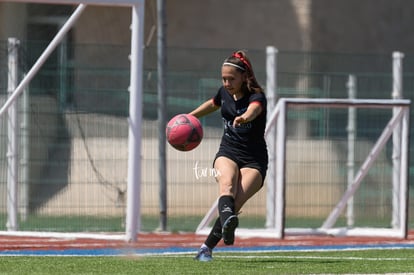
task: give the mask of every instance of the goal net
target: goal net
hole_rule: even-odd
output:
[[[266,223],[262,228],[237,228],[237,234],[243,236],[257,236],[282,238],[287,234],[316,234],[370,236],[407,237],[409,124],[410,100],[318,99],[281,98],[269,119],[266,132],[270,151],[270,162],[268,175],[265,184],[267,188]],[[198,234],[206,234],[211,230],[209,226],[217,214],[216,203],[211,208],[197,229]],[[276,130],[273,135],[272,129]]]
[[[69,0],[56,1],[50,0],[13,0],[8,3],[1,2],[2,8],[9,8],[11,12],[21,13],[23,17],[21,28],[27,28],[27,40],[20,42],[13,38],[5,48],[8,55],[9,64],[1,64],[8,69],[8,87],[0,90],[0,164],[1,170],[0,187],[4,196],[0,197],[1,212],[0,222],[6,225],[7,231],[1,234],[25,234],[24,229],[54,232],[110,231],[125,232],[108,236],[90,234],[88,237],[124,239],[135,242],[140,224],[139,214],[141,169],[140,159],[142,114],[143,29],[145,0],[87,0],[83,1]],[[93,6],[112,6],[128,8],[128,14],[121,18],[130,18],[125,27],[126,37],[130,37],[130,44],[126,53],[122,47],[112,48],[99,47],[99,51],[89,51],[87,46],[74,46],[72,39],[82,37],[91,33],[93,26],[74,28],[84,12],[88,5]],[[109,27],[95,24],[95,30]],[[108,106],[116,105],[120,108],[108,110]],[[97,23],[92,10],[90,17]],[[72,236],[85,236],[77,233]]]

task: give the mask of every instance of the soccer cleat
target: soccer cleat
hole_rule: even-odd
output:
[[[223,240],[226,245],[233,245],[235,236],[235,230],[238,225],[238,219],[237,215],[233,215],[229,217],[228,217],[224,223],[223,226],[222,232]]]
[[[207,262],[212,261],[212,250],[209,248],[205,246],[201,247],[198,253],[194,259],[202,262]]]

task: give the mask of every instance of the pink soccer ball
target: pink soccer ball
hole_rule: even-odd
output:
[[[178,114],[171,119],[168,123],[166,129],[166,136],[168,141],[171,146],[180,151],[189,151],[197,147],[201,143],[203,136],[203,131],[202,126],[199,120],[195,116],[188,114]]]

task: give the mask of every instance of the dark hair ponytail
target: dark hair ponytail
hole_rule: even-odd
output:
[[[224,61],[224,64],[229,63],[235,65],[235,66],[239,71],[248,73],[247,74],[247,81],[246,85],[249,92],[254,93],[258,93],[263,92],[263,89],[259,84],[254,74],[254,72],[250,61],[246,55],[247,54],[243,51],[240,50],[235,52],[229,57]]]

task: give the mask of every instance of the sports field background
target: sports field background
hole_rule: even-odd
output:
[[[195,229],[216,198],[217,190],[211,165],[222,131],[220,116],[216,114],[202,120],[205,135],[201,146],[192,152],[182,153],[167,147],[168,227],[166,232],[160,232],[158,156],[159,127],[157,119],[157,49],[150,45],[144,49],[144,73],[142,142],[141,229],[136,243],[124,242],[128,151],[129,65],[130,48],[121,43],[105,44],[70,43],[83,40],[90,30],[103,30],[93,34],[94,38],[113,34],[112,42],[128,32],[111,33],[102,22],[123,14],[113,9],[101,18],[93,18],[100,11],[93,9],[88,17],[90,29],[78,27],[54,53],[18,101],[19,177],[19,200],[18,231],[7,232],[7,160],[10,155],[7,148],[8,123],[6,115],[0,118],[0,246],[0,273],[11,274],[216,274],[220,273],[241,274],[412,274],[414,270],[413,207],[414,192],[409,190],[409,234],[407,239],[364,237],[335,237],[323,235],[287,235],[284,239],[236,237],[235,246],[227,247],[220,243],[214,253],[214,261],[206,264],[192,260],[205,236],[194,234]],[[288,117],[288,134],[286,227],[319,227],[345,190],[349,164],[346,159],[348,126],[347,121],[348,110],[331,110],[321,108],[313,110],[293,110]],[[265,92],[276,97],[347,98],[350,76],[356,77],[357,98],[376,99],[390,99],[393,88],[392,71],[392,52],[360,54],[356,53],[278,51],[277,90]],[[186,46],[168,48],[167,95],[167,118],[189,111],[215,94],[220,83],[220,68],[223,60],[236,49],[222,48],[197,48]],[[391,228],[392,199],[391,176],[392,149],[390,141],[355,196],[355,226]],[[25,29],[28,38],[19,42],[18,74],[20,80],[46,46],[64,16],[72,11],[73,7],[29,4],[25,14],[18,13],[15,27]],[[400,4],[396,3],[389,14],[381,8],[373,12],[372,7],[358,9],[361,14],[368,10],[373,17],[364,16],[362,21],[369,27],[371,18],[377,18],[378,24],[361,39],[347,35],[339,47],[346,49],[357,40],[366,41],[360,49],[370,50],[371,43],[377,43],[374,50],[388,49],[399,38],[406,36],[402,45],[410,44],[407,15],[398,13]],[[360,110],[357,117],[356,166],[360,165],[378,135],[391,115],[392,111]],[[240,215],[241,228],[264,228],[266,209],[266,185],[245,207]],[[338,12],[335,4],[325,5],[323,10],[332,14],[326,17],[314,0],[309,10],[319,16],[309,27],[320,30],[317,25],[328,19],[331,25],[330,38],[344,33],[333,31],[345,13],[355,15],[356,1]],[[403,64],[403,98],[414,99],[414,59],[412,54],[405,53]],[[0,107],[7,99],[8,66],[7,62],[9,50],[6,40],[0,40]],[[266,85],[266,49],[247,49],[260,83]],[[299,29],[292,15],[307,9],[293,10],[288,0],[281,10],[294,26],[283,25],[283,32],[294,31],[294,39],[299,39]],[[313,42],[329,49],[339,42],[328,43],[322,35],[315,33]],[[61,18],[50,25],[28,20],[41,17],[55,20],[57,12]],[[385,30],[389,34],[384,44],[370,38]],[[0,8],[22,12],[25,8],[0,3]],[[343,213],[335,226],[347,226],[347,221]],[[130,25],[129,17],[117,18],[119,25]],[[99,232],[100,239],[91,239],[82,233]],[[1,21],[9,23],[11,17],[8,12]],[[414,173],[410,168],[410,190]],[[13,24],[3,24],[9,32]],[[284,38],[285,46],[293,42]]]
[[[129,70],[123,62],[107,64],[98,60],[88,62],[80,57],[88,54],[126,56],[129,52],[129,47],[109,45],[72,45],[73,52],[83,52],[69,64],[57,67],[52,58],[34,79],[27,92],[19,99],[20,117],[24,123],[19,134],[21,140],[20,179],[20,229],[32,231],[61,231],[123,232],[125,223],[126,183],[127,174],[128,96]],[[328,109],[294,111],[289,118],[288,185],[287,226],[319,227],[346,187],[346,146],[347,110],[329,110]],[[278,96],[299,97],[347,98],[347,82],[351,74],[357,78],[357,98],[390,98],[392,89],[391,55],[361,55],[279,52],[278,57]],[[192,152],[182,153],[167,145],[168,230],[193,232],[216,198],[217,188],[211,169],[211,163],[220,139],[222,128],[219,113],[202,119],[205,134],[202,144]],[[145,48],[145,54],[142,162],[142,194],[141,198],[142,230],[150,232],[158,228],[159,202],[157,99],[157,86],[155,48]],[[168,117],[190,110],[213,95],[220,84],[218,68],[230,49],[193,49],[171,48],[169,52],[172,64],[179,64],[174,57],[189,58],[199,57],[211,60],[206,68],[169,68],[167,75],[168,99]],[[356,225],[389,227],[391,208],[391,149],[390,144],[363,184],[356,200]],[[356,166],[360,164],[390,116],[391,111],[363,110],[358,115]],[[266,202],[266,189],[264,188],[243,208],[242,221],[246,227],[263,228],[265,222]],[[2,170],[0,181],[1,194],[0,199],[0,228],[6,226],[6,145],[7,122],[4,116],[1,120],[0,166]],[[45,43],[22,41],[20,52],[22,59],[19,69],[22,76]],[[249,51],[259,82],[265,84],[265,49]],[[407,55],[404,59],[404,96],[409,99],[413,94],[413,60]],[[0,71],[3,80],[8,73],[3,65]],[[1,50],[2,60],[6,60],[7,51]],[[2,49],[7,49],[6,41],[2,41]],[[410,210],[410,228],[412,228],[412,214]],[[1,86],[3,95],[7,87]],[[339,225],[346,223],[342,217]]]

